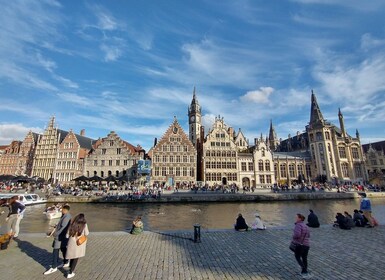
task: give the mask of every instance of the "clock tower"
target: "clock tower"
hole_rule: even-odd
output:
[[[195,87],[194,86],[193,94],[193,98],[191,104],[188,109],[189,125],[189,139],[197,149],[197,143],[200,138],[201,130],[201,108],[196,97]]]

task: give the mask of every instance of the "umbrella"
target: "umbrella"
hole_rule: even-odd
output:
[[[96,175],[94,175],[94,176],[87,179],[90,181],[96,181],[100,182],[103,181],[103,178],[100,177]]]
[[[126,175],[124,175],[120,177],[115,180],[122,181],[128,182],[129,181]]]
[[[12,179],[12,181],[19,182],[29,182],[33,181],[33,179],[28,177],[29,176],[25,176],[19,175],[21,176],[18,176]]]
[[[73,179],[73,181],[86,181],[90,180],[90,179],[83,175],[82,175],[78,177]]]
[[[8,181],[13,179],[16,177],[13,175],[6,175],[2,174],[4,175],[0,175],[0,181]]]
[[[112,181],[116,181],[117,179],[115,176],[111,175],[110,175],[104,179],[104,181],[111,182]]]

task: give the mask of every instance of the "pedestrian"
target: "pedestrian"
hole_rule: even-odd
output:
[[[372,227],[374,226],[372,216],[371,202],[369,198],[368,199],[366,193],[362,193],[360,194],[362,198],[360,205],[360,210],[363,211],[363,214],[368,221],[369,224],[368,227]]]
[[[68,239],[69,238],[68,242],[66,258],[70,260],[69,271],[66,278],[71,278],[75,276],[74,272],[78,262],[79,258],[84,257],[86,252],[87,237],[84,242],[80,244],[79,241],[80,237],[89,235],[89,231],[87,223],[84,214],[81,213],[76,216],[72,222],[70,226],[67,235]]]
[[[266,227],[263,222],[258,212],[255,215],[256,218],[255,219],[254,223],[252,225],[252,229],[261,230],[265,230],[266,228]]]
[[[8,234],[14,238],[18,238],[20,221],[25,210],[25,205],[21,203],[18,201],[19,197],[17,196],[13,196],[10,200],[8,205],[9,209],[9,211],[8,215],[6,219],[7,223],[7,228]]]
[[[245,220],[242,215],[243,214],[239,214],[236,220],[236,224],[234,226],[235,230],[238,231],[247,231],[249,229],[248,225],[247,225]]]
[[[359,227],[363,227],[365,226],[364,222],[364,218],[362,214],[356,209],[354,211],[353,220],[356,226]]]
[[[309,227],[316,228],[320,227],[320,225],[317,215],[312,211],[314,210],[309,209],[310,213],[309,213],[308,217],[307,221],[308,220],[307,226]]]
[[[64,268],[69,267],[69,263],[66,257],[68,239],[66,236],[68,229],[70,225],[71,218],[71,214],[69,213],[70,209],[70,205],[64,205],[62,208],[62,216],[58,223],[55,227],[53,235],[54,239],[52,246],[53,246],[53,256],[51,268],[49,268],[45,273],[44,271],[44,275],[48,275],[53,273],[57,271],[57,268]],[[58,267],[59,255],[59,249],[62,253],[63,259],[63,264]]]
[[[144,225],[143,224],[142,219],[141,221],[141,216],[137,216],[137,218],[133,221],[131,231],[130,229],[130,234],[137,235],[143,232]]]
[[[292,239],[292,243],[296,244],[294,251],[295,257],[297,261],[301,268],[301,274],[303,278],[307,278],[310,276],[308,272],[308,263],[307,259],[310,246],[309,240],[310,238],[310,231],[304,222],[305,218],[302,214],[297,214],[295,219],[295,225]]]

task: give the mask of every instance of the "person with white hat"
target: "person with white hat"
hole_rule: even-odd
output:
[[[265,230],[266,228],[266,227],[260,217],[259,213],[257,212],[255,215],[255,221],[252,225],[252,229],[261,230]]]

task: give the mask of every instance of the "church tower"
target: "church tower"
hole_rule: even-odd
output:
[[[197,100],[195,87],[194,86],[193,94],[193,98],[190,107],[188,108],[189,126],[189,138],[190,140],[193,144],[195,148],[197,148],[197,144],[200,139],[201,135],[201,108]]]
[[[312,168],[313,178],[317,176],[320,181],[331,181],[338,176],[338,171],[336,167],[336,160],[334,150],[335,149],[332,141],[333,129],[333,125],[324,119],[320,109],[314,92],[312,90],[311,99],[311,105],[310,120],[306,128],[308,135],[311,157],[312,155]]]
[[[268,144],[271,151],[276,151],[277,147],[278,149],[279,142],[277,138],[277,135],[273,126],[273,123],[271,119],[270,121],[270,126],[268,140]]]

